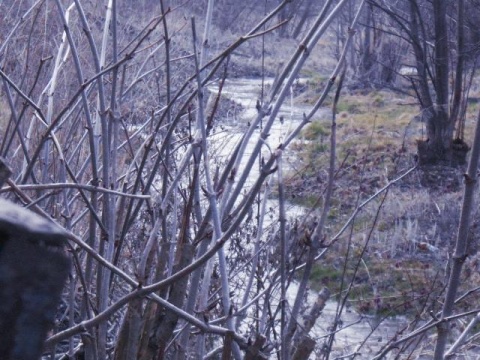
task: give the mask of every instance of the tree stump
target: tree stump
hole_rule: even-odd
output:
[[[0,358],[4,360],[36,360],[41,357],[44,340],[53,323],[57,305],[66,279],[68,275],[70,266],[69,260],[63,249],[66,242],[66,234],[60,227],[24,208],[0,198]]]
[[[467,155],[470,149],[470,147],[462,139],[455,139],[449,148],[443,148],[430,143],[429,141],[421,140],[417,140],[417,149],[419,165],[423,166],[428,165],[460,166],[466,165],[467,161]]]

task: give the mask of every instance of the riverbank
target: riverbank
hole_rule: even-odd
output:
[[[347,311],[358,316],[361,326],[370,327],[362,318],[370,319],[376,324],[388,319],[400,326],[398,319],[428,320],[429,312],[439,312],[445,284],[445,272],[448,255],[455,237],[462,194],[462,169],[444,168],[417,169],[359,209],[350,228],[332,242],[330,242],[360,204],[415,165],[416,140],[422,137],[423,124],[416,120],[416,105],[390,92],[378,92],[371,93],[348,93],[341,98],[337,118],[337,155],[333,198],[325,230],[328,249],[313,271],[310,284],[311,290],[319,290],[326,285],[331,291],[333,301],[346,299]],[[299,205],[303,212],[289,215],[293,225],[306,221],[305,212],[312,218],[319,214],[328,177],[329,140],[332,117],[330,109],[326,108],[319,112],[315,120],[305,128],[287,152],[285,182],[288,202]],[[268,87],[273,79],[233,79],[226,82],[222,97],[224,106],[218,121],[222,121],[223,132],[214,136],[225,138],[223,144],[235,143],[250,125],[248,120],[256,116],[256,101],[261,93],[262,84]],[[310,106],[309,94],[312,89],[303,90],[296,96],[292,96],[289,104],[281,110],[287,121],[275,123],[267,140],[270,148],[275,149],[289,131],[302,120],[302,115]],[[467,275],[476,283],[480,283],[480,278],[474,270]],[[212,86],[212,93],[218,92],[218,87]],[[476,266],[473,262],[466,267],[472,269]],[[471,296],[464,301],[472,302]]]
[[[332,243],[312,274],[311,283],[313,288],[328,287],[337,299],[348,296],[348,303],[361,313],[380,316],[405,315],[413,317],[424,316],[425,311],[439,311],[445,284],[445,271],[449,253],[455,241],[463,189],[462,168],[436,167],[418,168],[358,211],[351,227]],[[328,238],[333,238],[359,205],[415,165],[416,141],[422,138],[424,124],[417,120],[417,107],[408,99],[387,91],[376,91],[369,93],[347,92],[341,98],[336,119],[337,134],[336,141],[336,165],[333,197],[326,229]],[[328,175],[331,117],[316,120],[305,129],[294,147],[298,157],[287,181],[288,200],[306,206],[315,214],[321,211]],[[473,282],[480,284],[480,275],[475,271],[467,271]],[[466,267],[475,268],[474,260]],[[473,126],[473,118],[467,126]]]

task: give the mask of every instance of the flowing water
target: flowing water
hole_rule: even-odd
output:
[[[363,316],[351,308],[343,311],[341,318],[342,325],[337,333],[330,358],[352,353],[367,339],[355,359],[370,359],[380,350],[382,346],[407,324],[407,319],[403,317],[387,318],[380,322],[377,318]],[[234,144],[239,141],[249,124],[257,116],[256,103],[261,93],[262,83],[261,79],[235,79],[226,81],[223,89],[222,94],[230,99],[232,103],[224,119],[221,127],[224,131],[218,131],[213,136],[218,151],[227,158]],[[283,117],[283,121],[276,120],[267,139],[268,146],[275,150],[285,137],[297,126],[301,123],[304,114],[311,109],[303,104],[295,104],[292,96],[282,108],[278,118]],[[329,300],[310,334],[320,345],[328,332],[336,316],[338,303],[333,300]],[[302,214],[307,210],[299,206],[289,205],[288,213],[292,218]],[[288,298],[291,307],[297,293],[297,284],[293,283],[288,290]],[[330,111],[323,109],[316,116],[327,124],[330,120]],[[287,164],[295,161],[295,155],[286,151]],[[258,174],[258,169],[253,169],[250,179],[255,179]],[[308,302],[314,303],[316,296],[310,292]],[[218,86],[212,85],[208,89],[213,93],[218,91]],[[259,137],[260,129],[252,140],[252,144]],[[266,86],[272,85],[272,78],[265,81]],[[252,152],[247,150],[247,155]]]
[[[225,117],[222,121],[221,127],[224,131],[218,133],[213,136],[214,140],[223,155],[228,156],[232,148],[232,144],[238,142],[243,134],[257,116],[256,104],[261,95],[262,83],[261,79],[237,79],[226,81],[222,90],[222,95],[230,99],[232,104],[226,113]],[[266,140],[267,145],[272,151],[278,147],[283,141],[287,135],[291,133],[301,122],[303,118],[303,114],[309,111],[309,107],[294,104],[292,98],[281,109],[269,132],[269,136]],[[256,130],[248,147],[241,166],[244,166],[253,148],[253,143],[257,141],[259,135],[261,130],[261,125]],[[253,181],[258,175],[258,168],[254,168],[250,176],[250,181]],[[208,89],[213,93],[218,92],[218,86],[212,84]],[[273,79],[268,79],[264,81],[265,87],[269,87],[273,84]],[[287,151],[285,155],[288,163],[291,154]],[[324,117],[328,116],[326,111],[323,111]],[[263,154],[266,158],[269,154]]]

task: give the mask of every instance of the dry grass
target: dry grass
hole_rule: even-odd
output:
[[[312,277],[313,286],[328,286],[339,295],[343,264],[347,264],[346,281],[354,283],[349,300],[361,312],[380,314],[421,314],[426,308],[435,310],[444,285],[444,272],[448,254],[454,242],[462,194],[461,169],[439,169],[418,170],[392,187],[383,203],[380,197],[361,210],[354,223],[351,233],[347,231],[339,241],[333,245],[321,265],[317,267]],[[412,99],[402,98],[390,92],[379,91],[368,94],[351,93],[343,96],[338,104],[337,127],[337,170],[334,197],[328,225],[329,234],[334,235],[359,202],[364,200],[414,164],[413,156],[416,151],[416,140],[422,138],[423,124],[414,118],[419,112]],[[315,207],[319,207],[326,182],[330,127],[330,119],[317,119],[303,133],[303,139],[296,145],[300,152],[296,175],[303,174],[302,179],[292,175],[290,185],[292,200]],[[469,142],[478,108],[478,104],[472,104],[467,115],[465,139]],[[480,284],[480,276],[469,275]],[[359,264],[358,272],[354,273],[354,268]],[[308,99],[308,95],[303,94],[303,99]],[[378,220],[373,222],[378,212]]]

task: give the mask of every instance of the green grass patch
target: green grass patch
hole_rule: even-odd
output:
[[[324,286],[328,287],[335,296],[337,300],[344,296],[347,288],[352,284],[348,297],[349,302],[358,312],[370,315],[392,316],[400,314],[405,315],[417,315],[425,310],[439,294],[443,286],[437,273],[431,266],[429,262],[417,260],[389,260],[370,258],[366,257],[364,262],[360,262],[359,269],[355,272],[354,266],[358,263],[354,259],[349,261],[346,270],[342,290],[341,283],[343,267],[316,265],[311,274],[311,287],[318,289]],[[332,259],[326,263],[332,263]]]
[[[302,136],[305,140],[314,141],[318,140],[319,138],[323,138],[328,136],[330,135],[330,131],[329,129],[327,130],[324,124],[323,124],[319,121],[312,121],[302,132]]]
[[[395,94],[385,91],[376,91],[369,94],[353,94],[341,96],[338,107],[336,134],[337,173],[336,184],[339,184],[338,189],[353,188],[358,189],[358,182],[361,178],[365,192],[374,192],[381,186],[385,185],[386,175],[394,173],[396,168],[396,160],[400,153],[416,153],[416,147],[415,138],[410,137],[404,144],[404,135],[407,127],[410,126],[417,110],[416,106],[405,106],[407,99],[398,99]],[[329,164],[330,135],[331,131],[330,125],[320,121],[313,121],[304,128],[302,135],[303,142],[295,147],[301,166],[303,175],[307,177],[320,177],[319,186],[324,188]],[[299,196],[309,197],[310,193],[306,189]],[[312,203],[307,199],[303,200],[297,197],[297,201],[301,203]],[[348,199],[343,197],[346,202],[356,198]],[[298,185],[292,181],[292,186]],[[338,170],[339,165],[344,168]]]

